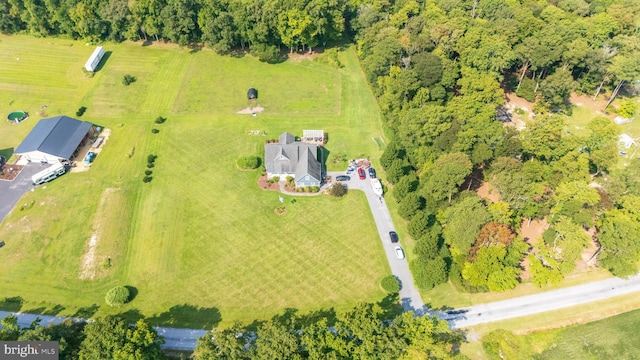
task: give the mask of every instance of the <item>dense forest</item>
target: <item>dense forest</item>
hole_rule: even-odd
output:
[[[569,97],[574,90],[596,98],[605,92],[610,102],[619,94],[626,94],[617,111],[626,117],[634,116],[640,73],[640,2],[628,0],[505,1],[501,0],[437,1],[421,2],[410,0],[393,2],[378,1],[360,6],[352,24],[364,69],[395,138],[380,158],[402,217],[408,221],[408,232],[416,242],[412,270],[418,286],[426,290],[449,279],[461,289],[469,291],[500,291],[513,288],[521,281],[525,262],[531,281],[539,286],[558,281],[576,268],[576,262],[593,239],[588,230],[595,234],[597,263],[619,277],[636,273],[640,252],[640,160],[636,158],[626,167],[619,166],[618,144],[619,126],[606,117],[597,117],[585,125],[590,135],[574,135],[567,131],[565,120],[572,110]],[[505,104],[505,89],[535,102],[533,117],[522,130],[497,121],[497,111]],[[534,219],[545,218],[550,225],[539,242],[533,244],[518,233]],[[472,190],[483,179],[490,182],[499,195],[499,201],[487,201]]]
[[[619,128],[607,117],[598,117],[585,125],[590,135],[573,135],[566,130],[565,118],[573,110],[568,97],[575,91],[595,97],[608,97],[608,107],[620,93],[623,99],[616,111],[627,118],[634,115],[638,103],[631,97],[640,91],[640,2],[633,0],[475,0],[398,1],[314,0],[281,1],[261,0],[133,0],[0,0],[0,32],[25,33],[37,36],[62,36],[100,41],[160,39],[184,45],[205,45],[220,53],[243,49],[266,61],[279,57],[282,51],[307,51],[340,41],[355,40],[362,65],[394,137],[381,158],[392,197],[399,203],[399,213],[407,222],[408,234],[416,241],[411,266],[419,286],[425,290],[450,279],[462,289],[476,291],[512,289],[521,279],[523,259],[528,262],[531,281],[540,286],[558,281],[574,269],[579,258],[595,233],[598,264],[621,277],[635,273],[640,255],[640,160],[635,159],[626,167],[619,166],[617,143]],[[496,112],[505,102],[505,88],[534,103],[535,118],[521,131],[496,120]],[[540,243],[529,243],[520,235],[521,224],[545,218],[550,224]],[[487,179],[499,193],[500,201],[490,202],[471,191],[474,179]]]
[[[283,1],[261,0],[250,1],[228,0],[80,0],[44,0],[0,0],[0,33],[26,33],[36,36],[65,36],[100,41],[108,40],[113,41],[150,39],[157,40],[161,39],[184,45],[204,44],[218,52],[225,53],[234,49],[250,47],[252,54],[268,61],[278,58],[281,46],[293,50],[300,48],[309,49],[342,38],[345,31],[345,18],[355,11],[355,5],[347,6],[344,0],[291,0]]]

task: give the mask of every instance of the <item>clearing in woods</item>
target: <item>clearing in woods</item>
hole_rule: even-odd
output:
[[[300,136],[303,129],[322,129],[332,136],[327,148],[350,159],[362,153],[378,160],[382,151],[369,139],[383,136],[379,110],[352,48],[339,54],[344,67],[336,69],[304,59],[269,66],[249,56],[237,58],[219,56],[205,49],[196,53],[170,46],[143,46],[131,43],[109,44],[102,69],[89,79],[80,70],[93,48],[77,41],[0,35],[0,111],[20,108],[34,115],[46,105],[46,116],[73,115],[81,105],[88,109],[81,119],[111,130],[110,138],[88,171],[68,174],[25,195],[23,201],[37,205],[23,211],[14,210],[0,226],[0,237],[7,243],[0,253],[0,293],[4,297],[22,297],[21,311],[62,315],[124,313],[133,320],[141,313],[153,323],[181,327],[210,328],[214,325],[266,319],[290,307],[302,313],[323,308],[347,309],[362,301],[380,301],[385,295],[378,282],[390,272],[365,196],[357,191],[340,200],[324,196],[296,199],[285,195],[286,215],[275,215],[279,195],[258,188],[259,172],[238,171],[235,164],[239,156],[252,155],[263,156],[264,141],[287,131]],[[18,125],[0,121],[0,149],[14,149],[38,121],[36,115]],[[135,288],[135,300],[119,309],[106,306],[103,299],[108,289],[119,284]],[[246,90],[257,87],[263,112],[256,117],[235,113],[248,106]],[[346,162],[328,160],[329,171],[346,169]],[[121,84],[125,73],[138,79],[127,87]],[[157,155],[153,168],[147,168],[147,156]],[[262,136],[247,135],[250,129],[261,129]],[[168,119],[161,125],[153,122],[159,115]],[[147,170],[153,181],[142,183]]]

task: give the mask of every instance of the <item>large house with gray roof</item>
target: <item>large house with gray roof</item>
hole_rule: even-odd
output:
[[[322,166],[320,161],[318,161],[318,146],[315,144],[304,143],[296,140],[293,134],[286,132],[279,136],[277,143],[269,143],[265,144],[265,166],[268,178],[278,177],[283,180],[288,176],[294,177],[296,187],[315,186],[320,186],[322,179]]]
[[[40,120],[19,146],[15,149],[15,154],[23,157],[32,162],[55,163],[64,160],[68,160],[77,154],[77,148],[86,142],[91,136],[93,129],[92,124],[65,116],[59,116]]]

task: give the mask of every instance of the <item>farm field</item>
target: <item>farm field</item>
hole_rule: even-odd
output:
[[[268,318],[291,307],[302,313],[320,309],[346,309],[361,301],[380,301],[385,295],[378,282],[390,272],[364,195],[355,191],[339,201],[325,196],[307,198],[284,196],[287,213],[281,217],[274,213],[279,194],[258,189],[259,171],[237,171],[235,161],[241,155],[262,155],[264,141],[286,131],[301,135],[303,129],[324,129],[329,135],[327,169],[343,170],[347,163],[332,160],[340,155],[348,157],[371,156],[376,162],[382,150],[374,139],[383,137],[379,112],[352,48],[341,53],[342,69],[335,69],[304,59],[268,66],[250,57],[240,58],[220,57],[207,50],[195,52],[175,47],[133,44],[106,44],[107,60],[92,79],[82,73],[81,68],[94,47],[69,40],[1,36],[0,45],[0,114],[24,109],[31,117],[18,125],[0,121],[0,153],[8,157],[40,118],[65,114],[73,117],[80,106],[88,107],[81,119],[112,130],[110,138],[89,171],[68,174],[26,195],[20,202],[33,205],[23,210],[15,209],[0,225],[0,237],[7,243],[0,253],[2,309],[57,315],[88,316],[122,313],[132,319],[144,315],[157,325],[204,328]],[[130,285],[136,298],[122,308],[109,308],[103,301],[106,290],[117,285]],[[255,117],[235,113],[248,106],[245,89],[254,86],[259,90],[258,104],[266,109]],[[150,184],[142,182],[149,154],[157,155]],[[120,83],[126,73],[137,78],[128,88]],[[169,118],[163,125],[153,124],[157,116]],[[249,136],[249,129],[265,132],[266,136]]]
[[[505,358],[519,357],[550,360],[555,359],[634,359],[640,357],[640,352],[635,341],[640,319],[640,309],[623,313],[604,319],[583,324],[568,326],[564,328],[538,331],[532,333],[516,335],[501,330],[484,337],[483,341],[499,338],[506,339],[503,343],[510,344],[501,351]],[[480,340],[474,343],[476,351],[463,351],[467,356],[480,359],[491,358],[480,346]]]

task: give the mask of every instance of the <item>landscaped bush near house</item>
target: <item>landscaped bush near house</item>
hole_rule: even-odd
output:
[[[381,281],[381,287],[386,291],[393,294],[398,293],[400,289],[400,285],[397,279],[392,275],[388,275],[390,276],[384,277]]]
[[[347,191],[346,187],[339,183],[335,183],[331,188],[328,193],[332,196],[336,197],[340,197],[344,196],[347,192]]]
[[[317,192],[321,189],[317,186],[312,186],[311,189],[312,192]]]
[[[77,110],[76,115],[76,116],[80,117],[81,116],[84,114],[87,108],[85,106],[82,106]]]
[[[121,306],[129,301],[130,293],[126,287],[122,286],[118,286],[113,288],[108,291],[105,297],[105,301],[111,306]]]
[[[238,158],[237,162],[237,166],[242,169],[255,169],[259,167],[261,163],[261,159],[259,157],[255,156],[243,156]]]

